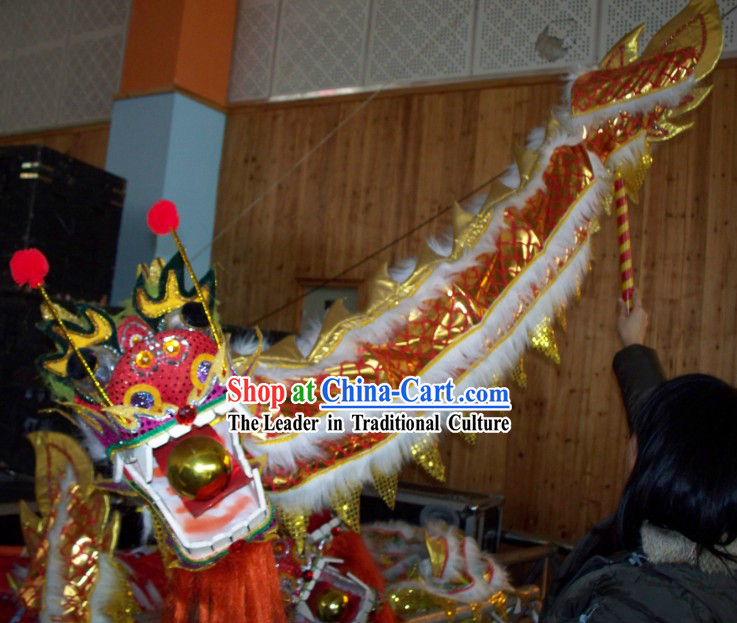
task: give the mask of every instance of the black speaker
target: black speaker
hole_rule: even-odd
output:
[[[0,292],[12,291],[14,286],[9,274],[8,262],[13,252],[21,248],[37,247],[47,255],[51,269],[46,281],[50,293],[79,300],[104,303],[110,293],[125,190],[125,180],[93,166],[40,145],[0,147]]]
[[[35,324],[41,321],[41,298],[37,293],[13,292],[0,292],[0,395],[2,395],[3,431],[0,437],[0,467],[27,474],[33,473],[34,460],[32,448],[25,438],[28,433],[41,429],[74,432],[72,424],[58,414],[44,414],[39,411],[54,406],[49,390],[44,384],[36,364],[36,358],[54,349],[53,342],[36,328]]]

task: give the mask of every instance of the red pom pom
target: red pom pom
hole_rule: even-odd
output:
[[[11,276],[18,286],[28,285],[32,288],[36,288],[43,284],[44,280],[49,270],[49,264],[44,254],[36,248],[31,248],[15,252],[10,261]]]
[[[166,200],[160,200],[154,204],[150,209],[147,216],[147,221],[148,225],[153,232],[158,235],[165,235],[178,228],[179,224],[179,218],[176,206],[173,202]]]

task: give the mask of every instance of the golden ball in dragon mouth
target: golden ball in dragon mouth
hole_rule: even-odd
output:
[[[316,605],[317,613],[320,621],[331,623],[340,621],[342,615],[349,601],[348,596],[343,592],[335,588],[329,588],[318,596]]]
[[[181,497],[192,500],[206,501],[211,499],[223,491],[227,485],[232,471],[232,459],[221,443],[211,437],[203,436],[192,436],[181,440],[169,454],[167,462],[167,478],[174,489]]]

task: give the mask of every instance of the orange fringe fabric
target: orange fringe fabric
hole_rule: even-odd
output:
[[[287,623],[271,542],[246,544],[241,551],[229,553],[225,558],[210,569],[194,572],[178,569],[173,571],[162,623]]]
[[[385,581],[372,558],[362,538],[353,531],[342,531],[333,537],[328,553],[329,556],[342,559],[344,561],[340,568],[344,571],[349,571],[366,584],[376,590],[377,594],[382,598],[385,593]],[[374,612],[371,620],[375,623],[396,623],[398,620],[386,601]]]

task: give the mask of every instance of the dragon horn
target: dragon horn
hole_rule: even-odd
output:
[[[49,269],[48,260],[42,252],[34,248],[17,251],[10,260],[11,275],[19,287],[26,285],[39,291],[45,303],[59,326],[65,338],[72,348],[98,392],[104,403],[108,406],[113,406],[112,402],[72,339],[61,317],[49,297],[43,284]]]
[[[202,305],[216,343],[219,349],[222,344],[222,339],[213,319],[206,300],[202,292],[196,275],[176,230],[179,225],[179,217],[176,206],[173,202],[166,200],[160,200],[151,207],[147,216],[147,223],[154,234],[159,235],[171,234],[196,290],[197,295]]]

